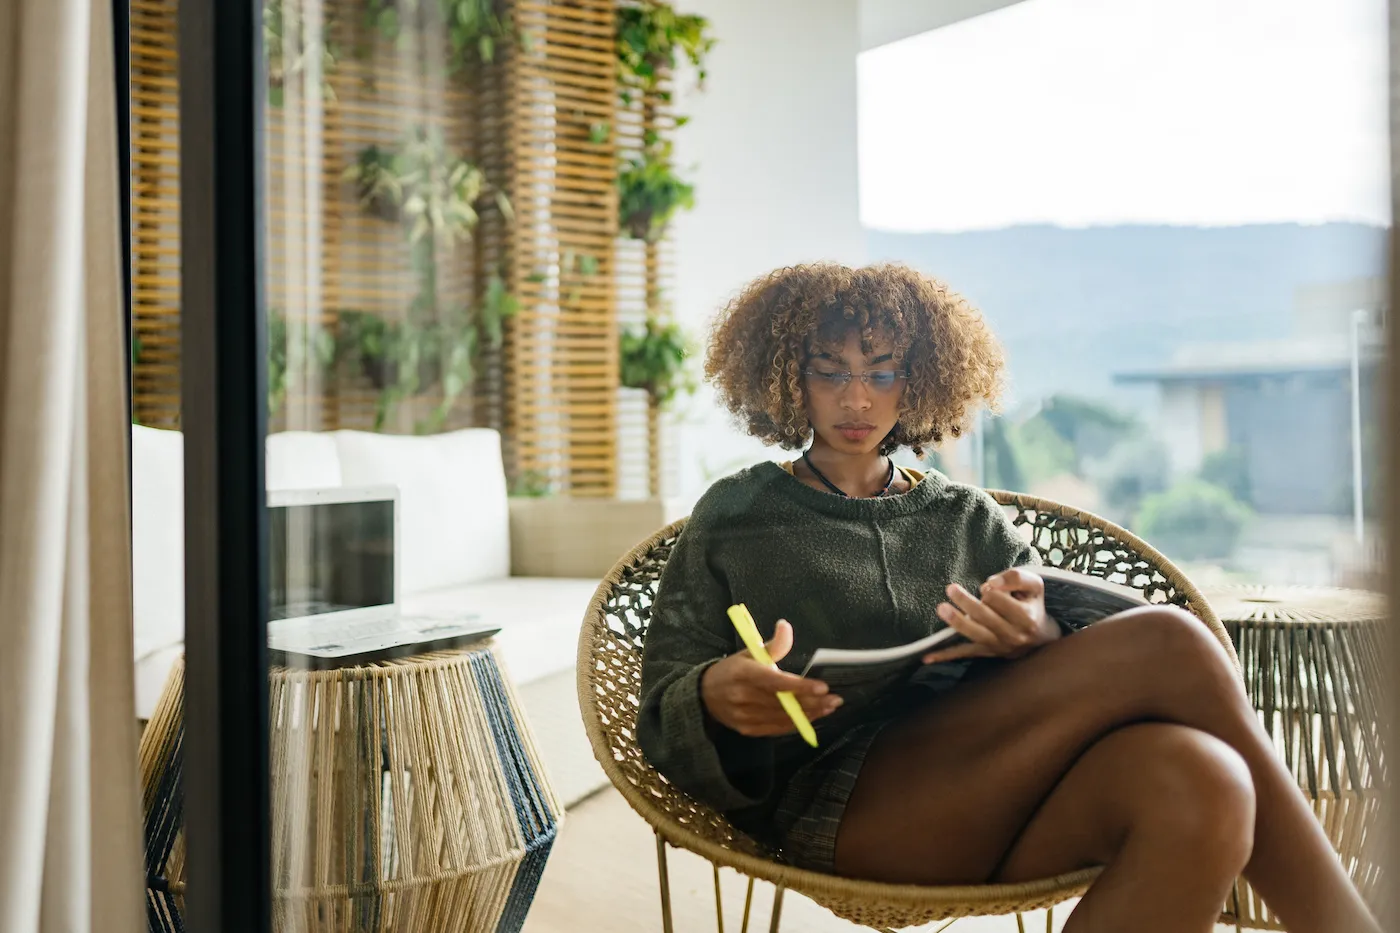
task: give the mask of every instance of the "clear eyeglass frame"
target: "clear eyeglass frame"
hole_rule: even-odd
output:
[[[855,373],[849,371],[829,372],[806,368],[802,372],[812,387],[835,392],[841,392],[850,385],[853,379],[859,379],[867,389],[877,393],[887,393],[895,390],[910,374],[905,370],[880,370]]]

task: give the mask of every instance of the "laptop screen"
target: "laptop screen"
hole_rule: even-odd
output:
[[[269,506],[269,619],[278,620],[394,605],[395,599],[394,502],[391,498]]]

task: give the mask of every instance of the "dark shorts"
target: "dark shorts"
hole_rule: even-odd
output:
[[[796,772],[785,787],[773,816],[773,828],[783,861],[798,867],[833,874],[836,838],[847,803],[855,787],[867,753],[883,728],[958,685],[972,668],[980,669],[998,663],[992,659],[978,659],[971,662],[955,662],[924,669],[918,683],[907,688],[888,709],[849,729]]]

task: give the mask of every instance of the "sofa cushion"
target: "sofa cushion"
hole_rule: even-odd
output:
[[[183,434],[133,424],[131,437],[132,469],[132,559],[134,627],[134,653],[137,660],[183,641],[184,629]]]
[[[502,631],[496,637],[499,653],[513,681],[520,686],[561,671],[574,669],[579,632],[586,612],[598,585],[598,581],[554,578],[507,578],[417,594],[405,601],[403,608],[404,613],[476,613],[482,623],[500,627]]]
[[[287,431],[268,435],[266,439],[266,489],[273,490],[308,489],[339,487],[342,482],[336,439],[332,434],[323,432]]]
[[[335,431],[342,481],[347,486],[394,484],[400,489],[401,583],[405,595],[507,577],[510,571],[509,520],[506,483],[502,463],[499,433],[488,429],[469,429],[432,436],[396,436],[353,431]]]

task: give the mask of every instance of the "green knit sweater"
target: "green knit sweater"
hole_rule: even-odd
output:
[[[765,639],[771,638],[777,620],[786,618],[794,628],[794,649],[778,666],[798,672],[818,647],[873,648],[904,644],[944,627],[935,610],[950,583],[957,582],[975,593],[989,576],[1035,558],[992,497],[976,487],[955,483],[933,470],[907,494],[883,498],[847,499],[806,486],[776,463],[764,462],[715,483],[698,502],[664,568],[645,644],[637,738],[646,758],[680,789],[751,826],[771,815],[786,781],[845,731],[873,714],[887,698],[843,693],[844,706],[815,723],[820,744],[813,750],[794,734],[773,738],[745,738],[709,719],[700,700],[699,681],[707,665],[742,648],[725,610],[734,603],[746,603]]]

